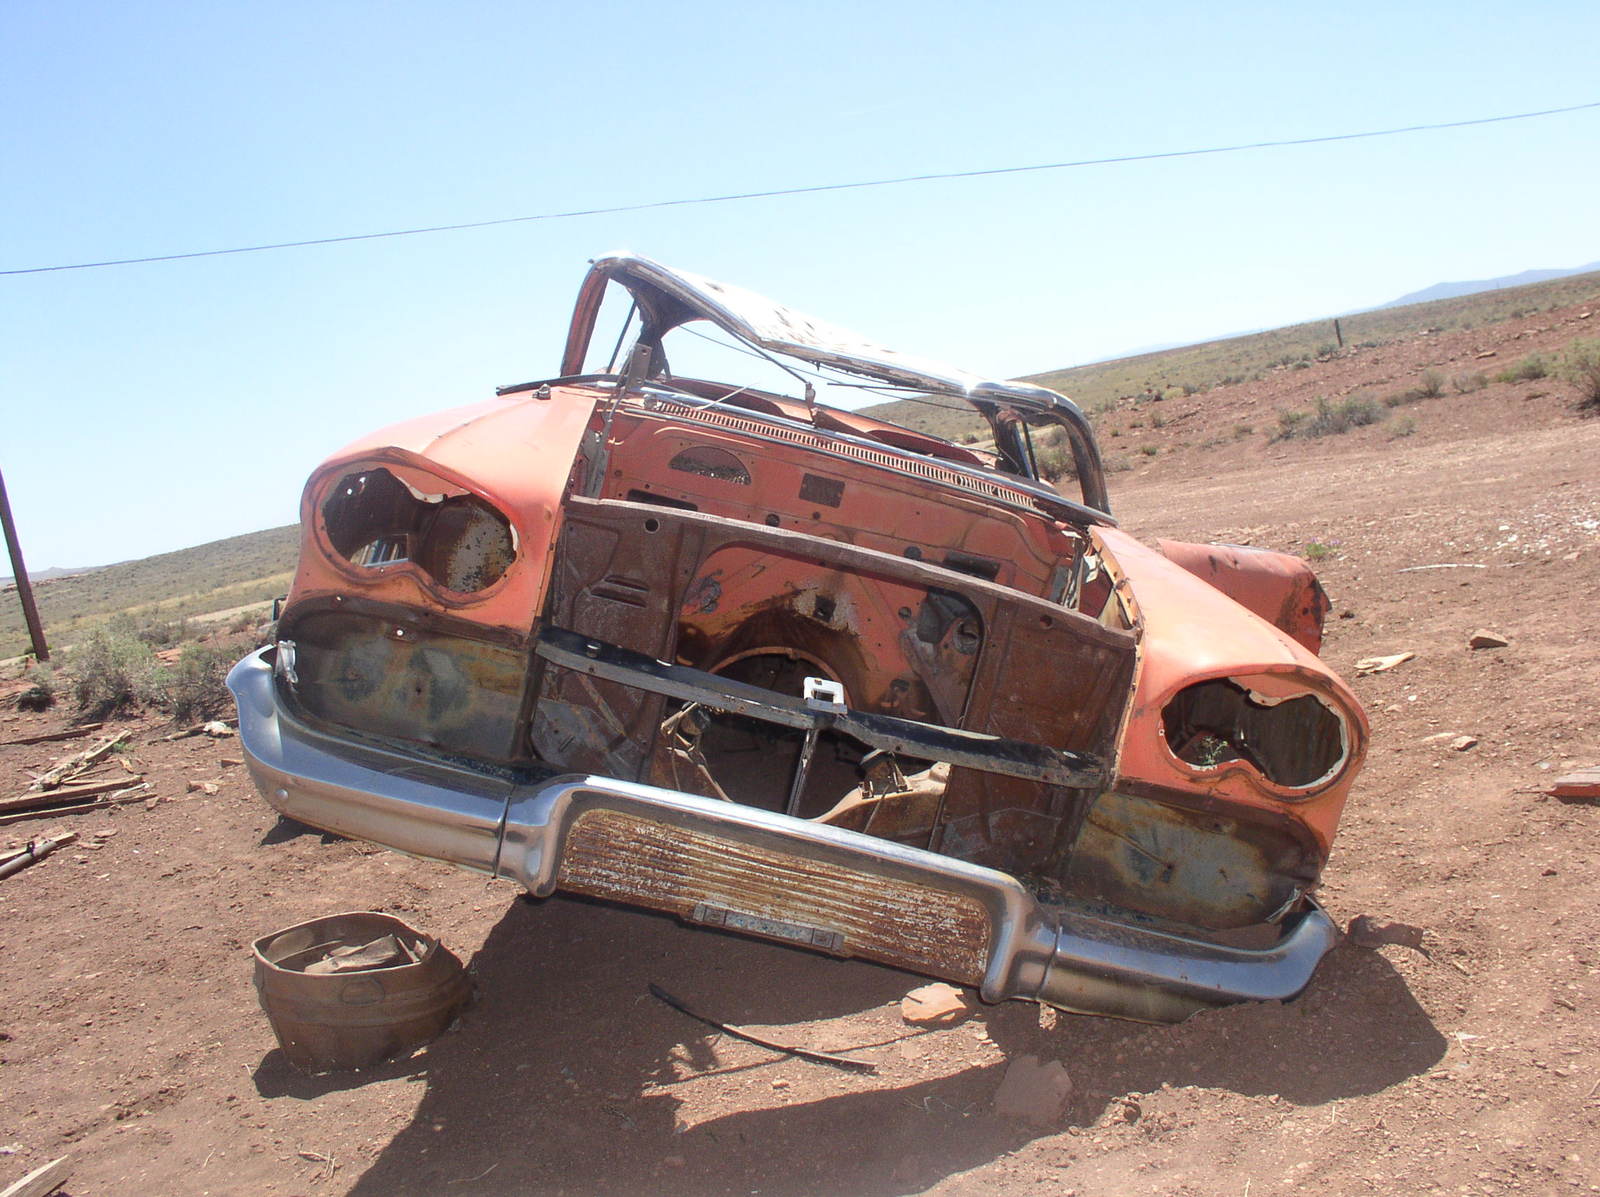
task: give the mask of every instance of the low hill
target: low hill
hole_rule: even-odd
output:
[[[292,572],[298,543],[298,525],[289,525],[72,575],[34,580],[34,591],[49,643],[57,648],[76,640],[88,627],[115,613],[126,612],[147,621],[172,620],[266,602],[286,591]],[[0,659],[26,652],[28,641],[20,607],[13,593],[0,595]]]
[[[1599,271],[1527,285],[1352,314],[1337,319],[1318,320],[1277,329],[1031,375],[1024,379],[1064,393],[1090,414],[1107,411],[1119,401],[1143,396],[1189,394],[1260,380],[1272,370],[1303,368],[1319,359],[1328,360],[1343,350],[1372,349],[1424,335],[1479,328],[1575,304],[1600,301]],[[956,441],[987,433],[979,417],[964,408],[944,409],[905,399],[865,409],[869,414]]]

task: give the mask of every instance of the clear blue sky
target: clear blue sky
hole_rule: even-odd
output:
[[[1572,3],[1195,4],[701,3],[85,3],[9,0],[0,9],[0,105],[8,117],[0,160],[0,269],[233,246],[749,190],[1184,149],[1474,118],[1599,100],[1600,4]],[[31,566],[105,564],[293,521],[304,475],[331,450],[375,425],[484,397],[494,385],[554,373],[572,295],[590,256],[624,248],[752,288],[896,347],[1006,376],[1376,304],[1435,282],[1600,260],[1600,109],[1539,120],[1357,142],[663,210],[201,260],[0,278],[0,459]]]

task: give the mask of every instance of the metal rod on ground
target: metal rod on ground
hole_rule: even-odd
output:
[[[7,877],[28,867],[48,856],[63,846],[76,841],[78,837],[76,832],[70,832],[47,840],[31,842],[22,852],[0,864],[0,878]]]
[[[849,1070],[876,1072],[876,1063],[784,1044],[754,1035],[742,1029],[695,1012],[678,999],[653,982],[647,986],[651,995],[681,1013],[724,1034],[772,1051]]]
[[[44,662],[49,660],[48,650],[24,562],[3,480],[3,473],[0,473],[0,521],[10,558],[18,594],[35,656],[38,661]]]

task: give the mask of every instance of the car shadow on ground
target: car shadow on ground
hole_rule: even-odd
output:
[[[667,918],[559,897],[543,903],[514,902],[471,963],[478,995],[458,1026],[417,1058],[360,1074],[294,1081],[270,1052],[256,1078],[263,1091],[303,1097],[425,1070],[426,1089],[410,1123],[391,1140],[349,1191],[359,1195],[534,1193],[909,1193],[991,1161],[1035,1138],[1128,1113],[1124,1095],[1189,1084],[1312,1104],[1379,1090],[1430,1067],[1443,1056],[1446,1043],[1393,968],[1377,953],[1341,947],[1326,959],[1310,992],[1296,1003],[1229,1008],[1168,1028],[1062,1014],[1042,1027],[1038,1006],[1017,1002],[986,1008],[967,1026],[928,1034],[903,1025],[893,1004],[919,980],[899,972],[683,927]],[[1075,1081],[1075,1094],[1060,1123],[1042,1128],[995,1115],[990,1103],[1008,1060],[1024,1053],[1061,1059]],[[876,1077],[790,1060],[722,1037],[649,996],[652,981],[724,1022],[782,1028],[773,1036],[886,1061]],[[803,1026],[854,1014],[847,1023]]]

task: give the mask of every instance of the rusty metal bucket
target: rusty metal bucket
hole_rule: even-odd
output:
[[[460,960],[436,941],[390,915],[372,912],[351,912],[317,919],[264,936],[254,942],[254,981],[261,1005],[287,1058],[300,1070],[313,1073],[365,1067],[424,1045],[443,1031],[470,995],[470,983]]]

